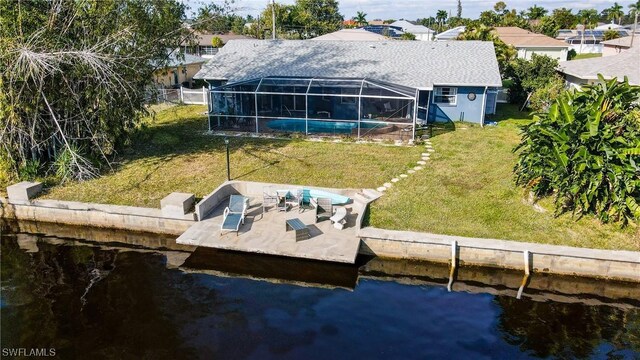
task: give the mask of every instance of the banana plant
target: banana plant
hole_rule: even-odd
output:
[[[523,127],[521,143],[513,150],[520,156],[514,169],[516,184],[525,188],[539,198],[554,195],[556,216],[569,211],[576,217],[592,215],[604,222],[620,222],[623,226],[640,220],[640,87],[630,85],[626,76],[621,82],[616,79],[606,80],[600,75],[597,84],[584,86],[580,91],[565,90],[546,112],[535,114],[533,122]]]

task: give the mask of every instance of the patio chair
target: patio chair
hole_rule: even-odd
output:
[[[246,211],[248,206],[248,198],[240,195],[231,195],[229,201],[229,205],[225,209],[223,215],[223,221],[221,227],[221,236],[223,231],[235,231],[238,236],[240,224],[244,224],[244,220],[246,215]]]
[[[268,187],[265,187],[263,191],[263,213],[267,211],[267,207],[272,206],[277,206],[278,202],[278,199],[277,192]]]
[[[315,219],[316,223],[322,218],[330,218],[333,214],[333,209],[332,200],[329,198],[312,198],[311,201],[312,204],[315,208]]]
[[[343,207],[338,207],[335,212],[330,218],[331,223],[333,224],[334,228],[341,230],[343,229],[346,223],[347,210]]]

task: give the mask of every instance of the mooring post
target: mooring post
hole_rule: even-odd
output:
[[[523,278],[517,294],[517,299],[520,299],[527,282],[530,275],[530,252],[526,249],[523,254],[524,260],[524,270],[525,274]]]
[[[456,268],[457,256],[457,241],[453,240],[451,244],[451,264],[449,280],[447,287],[448,291],[451,292],[452,290],[452,285],[454,280],[454,276]]]

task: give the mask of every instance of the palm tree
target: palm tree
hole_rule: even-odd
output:
[[[436,14],[436,20],[437,20],[440,27],[442,30],[443,25],[446,20],[448,16],[448,14],[446,10],[438,10]]]
[[[599,18],[597,10],[593,9],[584,9],[579,11],[578,12],[576,16],[577,16],[581,24],[583,24],[585,28],[586,29],[590,27],[594,27],[597,23]]]
[[[607,17],[609,20],[613,20],[618,19],[618,25],[619,23],[620,25],[622,16],[624,16],[624,12],[622,11],[623,7],[624,6],[620,5],[616,2],[614,2],[614,5],[607,9]]]
[[[528,18],[528,19],[532,20],[539,19],[546,15],[549,11],[544,8],[536,5],[531,6],[533,7],[528,8],[526,14]]]
[[[635,12],[637,13],[640,8],[640,0],[637,0],[636,2],[629,5],[630,11],[631,12]]]
[[[366,19],[367,14],[363,12],[359,11],[358,11],[356,16],[352,19],[360,26],[364,26],[369,24],[368,23]]]

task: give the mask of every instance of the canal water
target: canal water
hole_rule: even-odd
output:
[[[105,359],[404,359],[483,359],[560,358],[640,359],[640,303],[637,285],[534,275],[520,299],[515,298],[522,274],[500,270],[461,268],[449,293],[447,289],[448,269],[443,265],[361,258],[355,267],[198,249],[193,254],[164,248],[152,249],[109,242],[80,241],[61,237],[8,232],[6,227],[1,236],[1,349],[53,348],[58,358]]]

